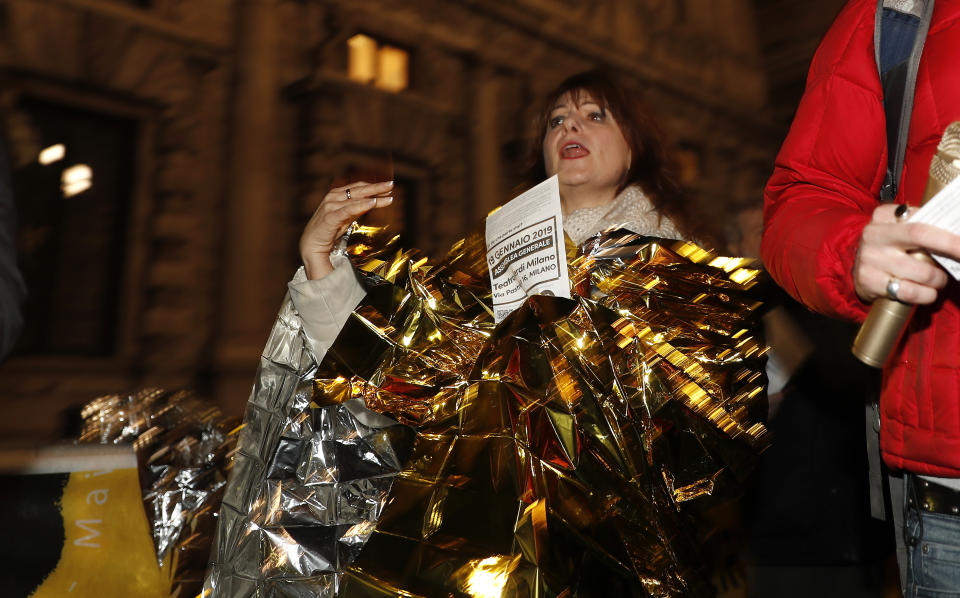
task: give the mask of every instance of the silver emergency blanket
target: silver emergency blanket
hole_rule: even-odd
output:
[[[98,397],[83,407],[81,414],[83,427],[78,442],[97,444],[132,444],[138,459],[144,504],[162,574],[172,597],[194,597],[200,591],[205,573],[221,498],[226,485],[229,452],[233,450],[236,440],[237,418],[225,416],[216,406],[188,391],[167,391],[151,387],[131,394],[115,394]]]
[[[252,391],[233,467],[234,472],[223,500],[210,571],[205,588],[206,596],[337,596],[342,573],[357,554],[373,530],[413,433],[392,419],[367,410],[359,398],[322,408],[312,403],[317,366],[302,333],[299,318],[287,296],[265,348],[256,385]]]

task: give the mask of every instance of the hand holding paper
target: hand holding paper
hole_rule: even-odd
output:
[[[909,217],[909,223],[925,223],[947,231],[956,235],[960,235],[960,178],[954,180],[938,193],[923,206]],[[955,279],[960,280],[960,262],[953,258],[932,251],[931,256]]]
[[[570,298],[570,286],[565,253],[562,214],[557,176],[553,176],[517,197],[489,215],[486,222],[487,263],[490,275],[495,321],[500,322],[530,295],[541,294]]]

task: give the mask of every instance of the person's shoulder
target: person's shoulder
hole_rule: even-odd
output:
[[[875,0],[852,0],[843,7],[821,42],[811,66],[810,79],[842,71],[848,75],[851,68],[873,75],[876,69],[873,41],[877,2]]]

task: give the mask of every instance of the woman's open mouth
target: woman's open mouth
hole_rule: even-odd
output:
[[[563,145],[560,151],[560,155],[562,159],[574,159],[584,157],[590,153],[588,149],[581,144],[574,142]]]

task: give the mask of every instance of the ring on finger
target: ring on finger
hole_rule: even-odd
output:
[[[901,283],[899,279],[895,277],[890,277],[887,283],[886,288],[886,295],[890,300],[895,301],[899,301],[898,294],[901,287]]]
[[[345,192],[347,201],[348,200],[351,200],[351,189],[347,188]]]
[[[907,215],[909,207],[905,204],[901,204],[897,206],[897,207],[894,213],[895,218],[899,221],[903,219]]]

